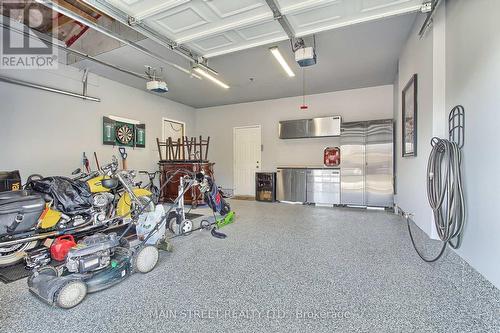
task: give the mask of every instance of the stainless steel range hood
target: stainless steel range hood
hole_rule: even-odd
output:
[[[341,128],[341,116],[331,116],[329,117],[322,117],[309,119],[289,120],[279,122],[279,139],[285,139],[309,138],[320,137],[327,137],[340,136]]]

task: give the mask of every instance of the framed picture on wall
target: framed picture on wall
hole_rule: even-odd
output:
[[[417,74],[414,74],[402,91],[402,156],[404,157],[417,156]]]

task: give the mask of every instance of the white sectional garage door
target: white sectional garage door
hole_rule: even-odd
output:
[[[167,1],[155,0],[83,0],[99,9],[104,10],[103,2],[109,4],[146,25],[157,33],[186,46],[207,58],[270,43],[288,39],[287,35],[281,26],[274,18],[273,12],[265,0],[173,0]],[[416,11],[420,9],[423,0],[275,0],[281,13],[287,17],[296,38],[353,24]]]

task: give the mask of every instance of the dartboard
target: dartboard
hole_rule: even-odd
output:
[[[134,136],[133,129],[129,126],[125,124],[122,125],[117,127],[116,130],[116,137],[118,142],[122,144],[128,145],[129,144],[133,141]]]

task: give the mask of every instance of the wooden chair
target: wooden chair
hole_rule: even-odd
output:
[[[174,141],[169,137],[165,142],[161,142],[157,137],[157,143],[160,161],[195,161],[204,162],[208,161],[208,152],[210,141],[210,136],[205,139],[200,135],[198,141],[196,137],[190,137],[185,136]],[[163,151],[165,151],[165,155],[163,155]]]

